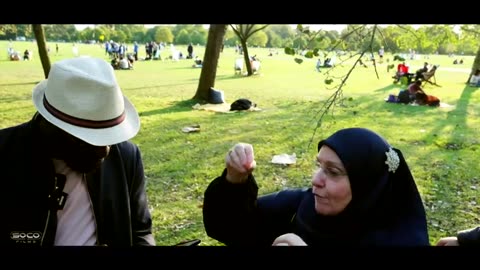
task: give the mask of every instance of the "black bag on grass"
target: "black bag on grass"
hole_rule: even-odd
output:
[[[242,98],[233,102],[230,107],[230,111],[243,110],[248,110],[253,107],[256,107],[256,104],[251,101],[247,99]]]

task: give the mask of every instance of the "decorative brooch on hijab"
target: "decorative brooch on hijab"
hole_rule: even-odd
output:
[[[391,146],[389,149],[390,150],[386,152],[387,159],[384,163],[388,165],[388,171],[395,173],[396,169],[399,167],[400,161],[398,154],[395,152]]]

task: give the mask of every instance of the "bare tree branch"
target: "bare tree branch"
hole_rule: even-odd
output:
[[[411,34],[418,40],[420,40],[420,39],[416,34],[416,32],[411,30],[412,29],[407,28],[402,25],[396,25],[400,28]]]
[[[247,24],[246,27],[246,31],[245,31],[241,33],[246,33],[245,37],[248,38],[250,37],[250,31],[253,29],[254,25],[252,24]]]
[[[384,47],[388,49],[389,49],[388,46],[387,41],[386,43],[386,39],[384,35],[382,30],[379,28],[378,29],[378,33],[380,34],[382,42],[383,41],[384,41],[383,44],[384,42]]]
[[[253,28],[257,25],[253,24],[249,24],[245,25],[241,24],[237,25],[231,24],[230,25],[235,34],[240,37],[241,36],[247,39],[257,32],[264,29],[270,25],[268,24],[264,25],[254,29]],[[245,30],[244,28],[245,26]]]
[[[341,44],[342,44],[347,37],[355,33],[361,34],[360,33],[359,31],[364,29],[366,26],[367,25],[363,25],[358,27],[353,29],[353,30],[342,36],[338,39],[329,51],[333,51]]]
[[[376,31],[377,29],[377,25],[375,24],[372,31],[371,38],[369,46],[372,58],[372,60],[376,76],[377,76],[377,79],[379,79],[379,76],[377,68],[375,59],[372,45],[374,40]]]
[[[235,25],[231,24],[230,25],[230,26],[236,35],[239,36],[241,35],[239,30],[236,29]],[[238,26],[240,27],[240,30],[242,30],[242,25]]]
[[[265,25],[260,27],[259,27],[250,32],[250,33],[247,38],[248,38],[254,34],[255,33],[259,31],[264,29],[270,25],[268,24]],[[252,26],[253,28],[253,25]]]
[[[480,36],[480,31],[478,31],[475,29],[468,27],[470,26],[463,25],[461,28],[462,31],[468,32],[473,34],[477,37]]]
[[[342,36],[341,36],[340,40],[343,40],[349,36],[355,33],[360,33],[357,31],[362,30],[367,26],[365,25],[361,25],[363,26],[360,26],[356,28],[355,28],[350,32]]]
[[[358,63],[360,63],[364,53],[364,51],[357,59],[353,65],[347,73],[341,82],[338,88],[323,104],[318,111],[314,114],[314,118],[316,118],[320,115],[317,121],[307,148],[309,149],[314,139],[317,130],[321,127],[323,118],[330,112],[334,113],[333,112],[334,106],[337,102],[343,102],[343,87]]]
[[[319,102],[320,105],[312,111],[312,119],[315,119],[316,124],[308,144],[307,149],[312,145],[314,139],[326,116],[330,114],[334,117],[335,108],[344,107],[345,99],[343,95],[343,89],[357,65],[368,66],[363,63],[362,59],[368,55],[373,65],[377,79],[381,78],[380,77],[377,64],[375,60],[374,44],[376,36],[380,34],[380,44],[384,44],[388,47],[387,38],[380,27],[376,23],[371,27],[366,27],[369,25],[353,26],[349,27],[349,31],[341,36],[330,49],[325,53],[330,53],[338,48],[341,44],[347,40],[347,37],[352,36],[355,40],[359,38],[363,42],[361,49],[354,54],[350,53],[350,56],[343,59],[336,65],[328,69],[325,73],[325,85],[329,85],[333,82],[341,81],[337,85],[325,87],[328,89],[335,89],[333,93],[325,100]],[[332,75],[337,66],[342,67],[346,61],[357,58],[346,74],[338,76]],[[307,36],[312,41],[321,34],[320,30],[316,33],[305,31],[299,27],[299,32]],[[413,34],[415,38],[420,39],[411,30],[400,26],[404,30]],[[299,52],[292,53],[292,48],[286,48],[286,54],[295,54]],[[307,52],[303,57],[311,58],[312,52]],[[297,58],[295,58],[296,63],[301,63]],[[314,49],[313,54],[316,55],[316,49]]]
[[[367,67],[362,61],[362,59],[369,50],[371,56],[374,56],[373,47],[375,36],[378,31],[384,41],[385,39],[384,35],[376,24],[364,34],[363,31],[366,27],[365,25],[353,28],[353,30],[343,35],[340,40],[336,42],[334,46],[328,51],[330,52],[334,51],[347,37],[353,34],[358,35],[361,39],[369,38],[369,44],[362,49],[361,52],[352,55],[339,63],[339,67],[345,62],[356,57],[354,64],[352,66],[344,76],[333,76],[329,74],[337,67],[335,66],[329,69],[326,73],[326,84],[328,84],[327,80],[331,78],[340,79],[340,83],[334,86],[335,92],[324,101],[317,111],[314,112],[312,117],[316,120],[316,125],[314,129],[310,140],[306,149],[310,148],[310,147],[318,130],[322,125],[325,116],[329,114],[334,115],[335,108],[343,106],[343,88],[353,71],[357,66],[359,64],[365,67]],[[376,63],[374,57],[372,57],[372,61],[377,79],[379,79],[379,75]]]
[[[242,47],[244,57],[244,61],[246,66],[248,76],[249,76],[253,75],[253,71],[252,67],[250,63],[250,59],[248,50],[247,45],[247,40],[255,33],[267,27],[268,25],[269,24],[254,29],[255,25],[255,24],[240,25],[236,25],[230,24],[231,27],[239,39]]]

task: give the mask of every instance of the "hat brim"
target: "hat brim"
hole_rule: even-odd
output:
[[[46,120],[68,133],[90,144],[97,146],[102,146],[113,145],[133,138],[138,132],[140,128],[140,120],[137,112],[132,103],[124,96],[125,112],[126,116],[124,120],[121,124],[108,128],[95,129],[76,126],[63,121],[50,114],[43,104],[43,99],[47,85],[48,79],[42,81],[34,87],[32,97],[35,106],[38,111]]]

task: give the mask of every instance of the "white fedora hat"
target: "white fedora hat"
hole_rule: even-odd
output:
[[[132,138],[137,134],[140,128],[140,122],[138,114],[135,108],[122,93],[115,76],[113,67],[103,59],[90,57],[78,57],[57,62],[53,64],[47,79],[37,84],[33,90],[33,101],[38,111],[46,120],[70,134],[90,144],[97,146],[103,146],[116,144]]]

